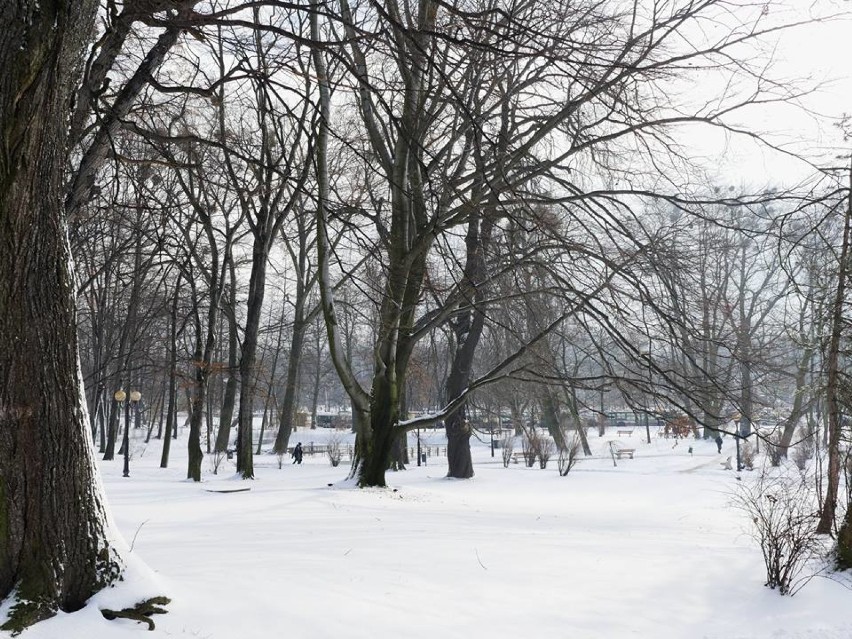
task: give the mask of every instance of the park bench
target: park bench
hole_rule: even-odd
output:
[[[328,446],[324,444],[307,443],[309,444],[302,444],[302,449],[303,455],[311,456],[319,454],[320,455],[328,453]],[[290,446],[288,449],[288,455],[292,455],[295,446]]]
[[[617,459],[627,458],[632,459],[634,458],[634,454],[636,449],[632,448],[627,448],[616,442],[612,441],[609,445],[613,456]]]
[[[438,457],[442,456],[447,457],[447,451],[446,447],[432,446],[421,445],[420,450],[421,454],[429,457],[436,456]],[[416,459],[416,455],[417,447],[409,447],[409,456]]]
[[[628,436],[632,436],[633,430],[634,429],[617,429],[617,434],[619,437],[623,435]]]
[[[512,459],[513,463],[518,463],[522,461],[526,464],[526,459],[525,459],[527,454],[521,451],[517,451],[512,453]]]

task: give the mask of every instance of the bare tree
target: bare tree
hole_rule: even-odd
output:
[[[824,534],[830,533],[834,527],[839,492],[841,465],[841,441],[843,425],[840,395],[843,381],[840,366],[841,350],[848,325],[848,319],[844,310],[848,303],[848,286],[851,256],[850,247],[852,240],[852,168],[850,168],[848,185],[845,198],[839,200],[837,205],[842,223],[842,230],[834,288],[829,327],[830,332],[825,354],[826,364],[825,394],[828,424],[828,438],[827,442],[828,462],[826,492],[817,527],[817,531]],[[852,517],[847,512],[846,525],[844,536],[846,554],[850,553],[849,538],[849,523]]]
[[[593,277],[574,285],[565,315],[548,330],[599,300],[603,279],[615,280],[646,248],[637,242],[624,220],[636,220],[633,197],[673,197],[657,191],[617,185],[627,167],[616,162],[619,151],[672,151],[666,129],[685,120],[722,126],[721,111],[670,114],[650,93],[663,87],[666,72],[684,68],[684,59],[707,60],[718,69],[727,48],[759,36],[761,29],[738,25],[722,39],[685,52],[673,41],[693,24],[712,18],[719,8],[715,2],[673,4],[664,12],[647,15],[638,7],[624,14],[609,13],[602,3],[558,3],[510,14],[494,3],[470,3],[469,12],[428,2],[417,6],[394,2],[383,13],[370,13],[368,7],[353,8],[344,0],[330,22],[350,42],[325,48],[345,69],[334,79],[353,89],[359,116],[355,135],[337,131],[362,153],[381,189],[361,218],[373,225],[373,247],[383,258],[382,280],[365,283],[379,309],[372,378],[363,386],[336,347],[336,325],[327,264],[323,266],[322,288],[332,356],[361,423],[354,472],[362,485],[382,485],[394,439],[416,423],[402,420],[398,405],[414,344],[440,324],[455,321],[457,347],[476,342],[492,274],[473,268],[494,234],[488,229],[513,215],[526,222],[536,203],[559,205],[578,230],[578,253],[599,255]],[[470,366],[464,357],[440,415],[430,417],[463,424],[457,415],[478,380],[465,381]],[[571,169],[590,168],[610,187],[597,190],[574,178]],[[430,298],[426,284],[449,274],[454,283]],[[605,302],[588,315],[605,325]],[[481,9],[488,28],[466,19]],[[465,237],[466,251],[451,250]],[[624,348],[633,360],[639,359],[635,348]],[[329,202],[325,209],[327,221],[335,207]],[[470,476],[465,462],[460,464],[460,474]]]

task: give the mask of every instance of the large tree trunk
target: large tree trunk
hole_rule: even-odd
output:
[[[405,470],[408,462],[407,449],[407,432],[402,429],[397,429],[397,434],[393,441],[392,445],[390,461],[390,468],[394,471]],[[401,418],[407,419],[408,413],[407,393],[405,391],[405,387],[403,386],[400,393],[399,408],[399,414]]]
[[[274,445],[274,453],[283,454],[287,451],[295,417],[298,383],[306,326],[306,322],[304,318],[304,296],[297,293],[294,312],[295,316],[292,332],[284,394],[280,412],[279,428]],[[317,349],[317,364],[315,390],[315,399],[318,393],[319,379],[319,349]]]
[[[105,502],[97,480],[78,359],[74,295],[62,192],[67,143],[67,114],[79,74],[79,63],[90,38],[97,3],[90,0],[45,1],[20,0],[3,3],[0,11],[4,32],[0,45],[0,207],[0,460],[0,599],[15,591],[18,601],[3,629],[15,631],[62,610],[80,609],[88,598],[118,577],[121,562],[109,541]]]
[[[252,268],[250,278],[246,322],[243,342],[241,346],[240,373],[240,399],[238,411],[238,448],[237,470],[244,479],[253,479],[253,445],[252,447],[254,400],[257,374],[255,370],[258,335],[265,290],[266,271],[268,256],[268,237],[264,234],[255,235]],[[265,219],[258,221],[258,226],[267,224]]]
[[[560,417],[560,408],[556,398],[552,389],[546,386],[541,391],[541,395],[540,406],[542,414],[542,425],[547,429],[548,433],[553,439],[558,451],[562,451],[567,450],[567,444],[563,427]]]
[[[814,349],[809,346],[804,348],[801,356],[796,375],[796,387],[792,409],[784,424],[783,432],[779,442],[780,455],[786,458],[798,424],[805,412],[805,393],[809,391],[806,385],[807,374],[810,367]]]
[[[321,376],[320,361],[321,356],[318,337],[316,351],[316,364],[312,390],[310,414],[311,421],[309,425],[310,429],[316,429],[318,422],[318,401],[319,397]],[[357,428],[355,427],[354,410],[353,408],[353,432],[357,432]]]
[[[839,401],[840,385],[840,353],[844,321],[844,307],[846,300],[847,277],[850,266],[850,242],[852,242],[852,170],[850,170],[850,186],[848,207],[845,215],[840,258],[838,266],[838,275],[832,312],[831,331],[826,358],[826,387],[825,392],[828,428],[827,445],[828,465],[825,497],[816,530],[819,534],[829,534],[834,526],[836,513],[841,471],[840,448],[842,424],[841,406]],[[852,553],[852,549],[846,548],[847,552]]]
[[[471,429],[466,417],[466,412],[464,408],[448,417],[445,421],[445,430],[447,438],[447,462],[448,466],[447,477],[462,479],[467,479],[474,476],[474,472],[470,448]]]
[[[592,454],[585,428],[580,417],[577,402],[576,391],[574,387],[569,388],[567,384],[563,384],[562,388],[571,421],[575,428],[585,456],[591,456]],[[575,375],[579,372],[575,369]]]
[[[136,314],[134,308],[137,302],[136,288],[137,284],[134,279],[133,290],[130,296],[128,306],[128,312],[122,327],[116,359],[118,383],[109,393],[110,398],[119,389],[129,390],[124,385],[130,382],[124,376],[129,369],[130,357],[129,346],[132,340],[131,333],[131,325],[136,321],[131,319]],[[121,409],[113,400],[111,404],[112,409],[110,413],[109,426],[107,432],[107,441],[103,459],[105,461],[114,460],[115,450],[121,418]],[[119,454],[123,453],[120,449]]]
[[[100,439],[99,452],[103,453],[106,444],[105,435],[105,429],[106,405],[107,401],[105,390],[102,382],[98,382],[98,387],[94,421],[91,425],[92,437],[93,441]]]
[[[448,403],[463,393],[467,388],[470,382],[474,353],[484,325],[484,315],[480,312],[473,312],[473,321],[466,312],[454,327],[457,339],[457,347],[450,374],[446,383],[446,399]],[[448,478],[468,479],[474,476],[470,447],[471,430],[467,417],[467,408],[466,403],[445,419],[445,430],[447,438]]]
[[[178,346],[177,311],[181,281],[179,277],[176,285],[170,313],[170,336],[168,382],[168,404],[165,433],[162,450],[160,468],[168,468],[171,442],[173,433],[177,428],[177,406],[178,400],[177,375],[177,350]]]
[[[201,466],[204,456],[201,447],[201,429],[204,417],[210,374],[210,366],[215,346],[216,306],[218,299],[211,300],[208,308],[206,334],[202,336],[202,325],[197,293],[193,290],[193,302],[195,306],[193,310],[195,329],[195,347],[192,361],[194,368],[194,382],[192,391],[188,392],[189,398],[189,431],[187,439],[187,478],[197,482],[201,482]]]
[[[479,215],[474,215],[468,225],[466,236],[466,260],[463,285],[466,289],[461,303],[464,308],[452,325],[456,340],[456,346],[451,369],[446,382],[446,403],[450,402],[463,393],[470,384],[474,357],[485,326],[484,310],[479,305],[484,301],[486,270],[484,252],[490,243],[494,223],[489,219],[482,220]],[[448,477],[466,479],[474,476],[470,447],[471,430],[467,417],[466,404],[464,404],[444,421],[447,438]]]
[[[187,468],[187,478],[197,482],[201,482],[201,466],[203,459],[203,452],[201,448],[201,427],[204,416],[204,401],[208,379],[206,373],[198,367],[195,382],[196,389],[190,405],[191,415],[187,440],[188,461]]]
[[[236,318],[228,315],[229,331],[228,364],[228,378],[226,382],[223,401],[220,412],[219,425],[215,448],[215,452],[224,453],[228,448],[239,381],[238,370],[238,355],[239,339]],[[235,290],[235,277],[231,267],[231,291]]]
[[[838,532],[838,549],[837,554],[838,568],[842,570],[847,570],[852,568],[852,504],[848,504],[844,520]]]
[[[357,481],[361,487],[386,487],[385,471],[389,468],[393,445],[397,433],[396,426],[398,419],[398,394],[396,384],[387,378],[376,377],[373,382],[373,393],[369,415],[369,431],[362,436],[361,432],[356,433],[356,456],[359,460],[360,470]]]
[[[741,411],[740,434],[744,437],[750,436],[752,432],[753,417],[754,411],[752,362],[751,325],[752,319],[746,309],[745,283],[743,283],[740,293],[740,308],[741,324],[738,331],[738,337],[737,354],[739,359],[741,379],[740,406]],[[744,265],[741,271],[745,272]]]
[[[115,445],[117,440],[117,436],[120,416],[120,411],[117,403],[114,399],[110,399],[110,408],[108,424],[106,435],[106,445],[104,449],[103,461],[108,461],[113,460],[115,456]],[[123,381],[119,381],[119,388],[123,385]]]

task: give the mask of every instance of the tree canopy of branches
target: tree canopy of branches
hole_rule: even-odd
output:
[[[724,2],[667,2],[652,11],[642,3],[622,7],[600,2],[529,3],[469,2],[446,5],[430,2],[351,6],[344,0],[326,17],[328,42],[316,73],[328,75],[328,93],[350,95],[359,118],[346,118],[346,128],[335,126],[331,96],[322,101],[331,134],[357,158],[369,198],[366,202],[333,201],[331,190],[319,186],[321,243],[334,232],[334,210],[357,205],[362,221],[352,242],[367,243],[381,258],[381,279],[362,284],[377,310],[373,370],[366,385],[355,376],[339,349],[327,251],[320,251],[325,312],[335,366],[352,401],[359,425],[358,458],[352,471],[362,485],[382,485],[395,438],[414,425],[445,418],[450,445],[466,446],[464,397],[482,383],[506,374],[532,345],[569,318],[581,315],[622,342],[626,339],[604,309],[617,302],[610,292],[617,285],[636,300],[642,276],[640,265],[651,244],[639,218],[643,200],[683,198],[671,167],[687,161],[675,149],[671,130],[684,122],[726,128],[725,116],[751,100],[725,96],[713,107],[674,100],[674,80],[685,81],[686,67],[759,82],[759,70],[727,63],[728,55],[760,34],[759,15],[751,23],[733,22]],[[471,379],[471,363],[490,310],[489,292],[499,274],[520,267],[520,256],[501,253],[508,244],[497,241],[509,222],[522,229],[541,225],[540,207],[553,210],[549,242],[585,266],[567,272],[551,267],[550,293],[561,300],[562,311],[481,379]],[[407,422],[401,404],[409,361],[418,341],[444,323],[453,327],[456,349],[442,411],[427,418]],[[734,26],[717,39],[689,45],[703,23],[723,18]],[[453,456],[451,475],[471,476],[467,458]],[[635,347],[623,351],[638,361]],[[349,41],[337,45],[339,33]]]
[[[767,190],[745,197],[710,187],[679,142],[679,128],[759,138],[735,124],[741,108],[792,98],[795,89],[770,80],[757,48],[779,28],[758,5],[717,0],[451,0],[310,0],[302,3],[176,0],[104,1],[99,9],[91,0],[20,1],[0,11],[9,32],[0,47],[0,459],[0,597],[18,593],[14,630],[58,610],[73,610],[120,571],[94,475],[89,436],[99,437],[105,461],[114,457],[120,418],[112,390],[132,384],[144,387],[149,423],[165,423],[164,466],[181,411],[187,412],[187,477],[200,482],[204,449],[221,454],[235,445],[242,478],[253,477],[254,413],[261,406],[265,425],[278,408],[274,452],[284,455],[299,405],[317,406],[322,378],[351,408],[357,437],[351,475],[360,486],[385,486],[388,467],[400,467],[399,444],[413,428],[443,422],[448,440],[448,476],[471,478],[472,399],[509,407],[517,429],[534,409],[564,449],[563,427],[579,427],[581,407],[609,391],[650,414],[677,408],[713,434],[739,414],[739,437],[753,437],[756,414],[778,394],[792,397],[779,446],[792,446],[802,417],[823,410],[829,461],[820,530],[835,526],[848,381],[841,364],[848,349],[849,204],[846,184],[798,200]],[[427,414],[408,416],[414,403]]]

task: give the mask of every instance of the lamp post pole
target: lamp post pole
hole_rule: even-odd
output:
[[[130,477],[129,464],[129,433],[130,417],[131,403],[135,411],[138,411],[138,404],[142,394],[138,391],[134,390],[130,392],[129,398],[130,402],[125,402],[125,424],[123,445],[124,455],[123,477]]]
[[[123,459],[124,463],[123,470],[123,477],[129,477],[129,428],[130,402],[125,400],[124,405],[125,410],[124,415],[123,449]]]
[[[129,439],[128,435],[129,413],[129,402],[126,402],[127,394],[123,389],[119,389],[114,394],[114,398],[117,404],[119,410],[121,410],[122,405],[124,403],[125,413],[123,441],[124,461],[124,475],[125,477],[129,476],[128,459],[128,451]]]
[[[648,386],[649,400],[654,400],[653,385],[652,351],[652,345],[649,341],[649,345],[647,353]],[[650,445],[651,441],[649,423],[648,406],[646,406],[645,413],[645,426],[647,443]],[[651,401],[647,402],[650,406]]]

